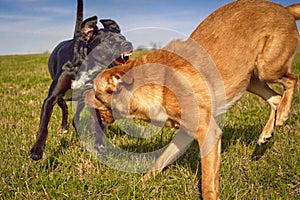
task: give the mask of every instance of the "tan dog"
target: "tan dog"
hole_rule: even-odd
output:
[[[174,41],[162,50],[154,51],[140,58],[128,61],[125,65],[109,69],[100,74],[94,81],[95,94],[92,90],[87,94],[86,101],[89,106],[99,109],[102,113],[104,121],[111,122],[116,118],[134,118],[178,128],[184,131],[179,131],[176,137],[161,156],[156,161],[152,170],[159,172],[175,158],[188,140],[187,132],[198,141],[201,153],[202,171],[202,194],[204,199],[218,199],[220,151],[222,132],[215,121],[216,117],[230,109],[242,96],[246,90],[258,95],[267,101],[271,107],[270,117],[259,138],[258,143],[263,144],[272,136],[274,125],[282,125],[287,120],[297,80],[296,76],[291,73],[290,68],[299,43],[299,36],[295,21],[300,18],[300,4],[284,7],[275,3],[262,0],[241,0],[226,5],[217,10],[201,23],[187,41]],[[268,87],[267,83],[281,83],[284,88],[284,95],[280,95]]]

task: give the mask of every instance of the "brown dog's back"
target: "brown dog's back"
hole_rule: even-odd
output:
[[[219,70],[220,73],[223,78],[227,94],[230,100],[239,92],[243,92],[249,83],[250,77],[255,69],[261,79],[271,82],[279,77],[268,77],[268,67],[271,67],[273,71],[280,70],[281,66],[276,66],[277,63],[286,63],[286,59],[290,54],[294,54],[298,41],[298,33],[295,21],[295,17],[289,12],[299,8],[290,6],[288,10],[278,4],[261,0],[242,0],[225,5],[213,13],[197,27],[197,29],[191,34],[191,38],[204,47],[211,56]]]

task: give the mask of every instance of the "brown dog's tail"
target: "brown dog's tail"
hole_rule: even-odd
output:
[[[299,20],[300,18],[300,4],[294,4],[292,5],[291,5],[285,8],[296,18],[294,19]]]

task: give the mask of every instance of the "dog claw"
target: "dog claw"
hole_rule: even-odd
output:
[[[94,148],[98,153],[103,154],[105,150],[105,146],[102,144],[96,144],[95,143]]]

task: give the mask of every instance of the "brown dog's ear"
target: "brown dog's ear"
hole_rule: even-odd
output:
[[[117,84],[120,84],[128,86],[132,84],[134,80],[132,76],[132,73],[128,73],[124,74],[126,73],[122,71],[123,72],[118,72],[113,74],[112,78],[117,86]]]
[[[83,41],[87,42],[91,40],[91,39],[98,29],[97,24],[97,20],[98,20],[97,16],[93,16],[83,21],[81,25],[80,34],[80,39]]]
[[[130,76],[129,76],[123,72],[116,72],[114,73],[113,73],[108,81],[107,87],[105,88],[106,92],[111,94],[116,91],[118,90],[120,84],[125,85],[129,85],[133,83],[133,78]]]
[[[105,88],[105,92],[111,94],[117,90],[117,86],[121,79],[121,74],[117,73],[115,73],[110,76],[109,77],[107,80],[107,84]]]

